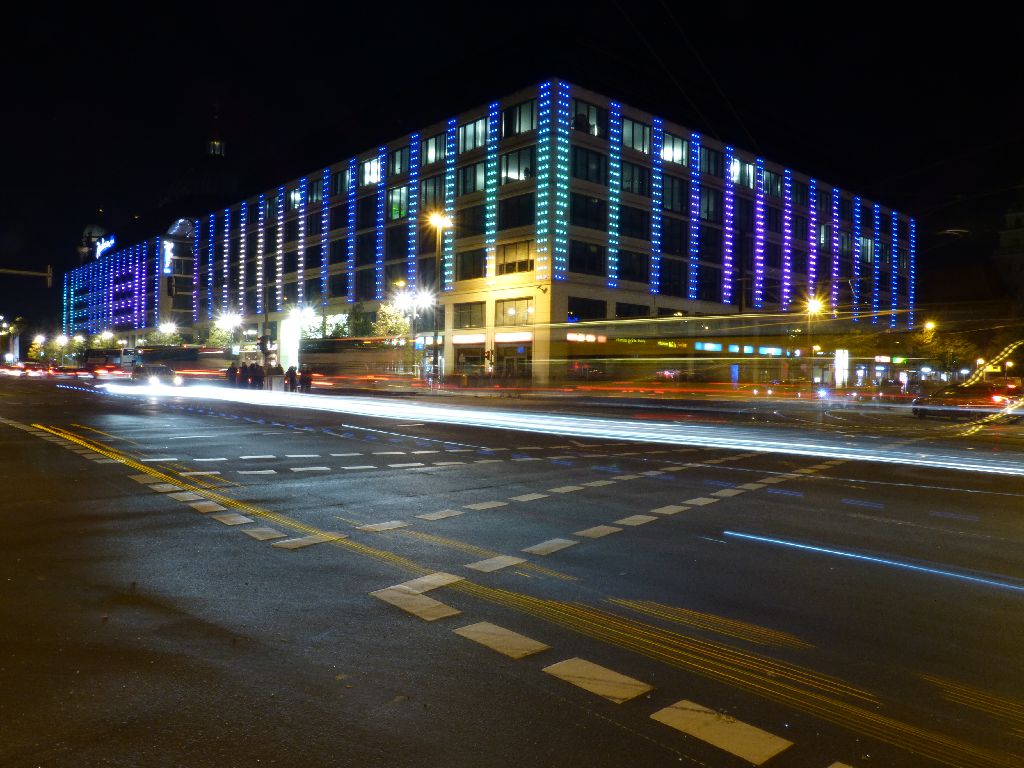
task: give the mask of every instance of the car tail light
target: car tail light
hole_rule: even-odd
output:
[[[1004,396],[996,394],[992,396],[993,402],[998,403],[1003,403],[1009,399]]]

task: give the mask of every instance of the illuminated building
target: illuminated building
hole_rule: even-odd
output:
[[[549,81],[438,122],[214,211],[193,211],[189,229],[132,245],[120,244],[69,274],[64,333],[116,331],[133,341],[162,320],[174,320],[185,333],[225,311],[238,312],[247,326],[274,337],[292,308],[309,307],[317,314],[343,313],[357,301],[370,313],[400,287],[440,292],[444,371],[526,375],[541,383],[571,371],[573,324],[621,319],[726,315],[743,312],[800,314],[810,293],[826,299],[830,318],[865,324],[883,314],[882,326],[905,329],[912,324],[915,264],[912,220],[875,201],[651,114],[562,81]],[[453,219],[439,240],[426,217],[440,211]],[[420,320],[418,347],[431,344],[430,321]]]

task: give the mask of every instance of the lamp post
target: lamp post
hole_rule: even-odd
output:
[[[430,225],[434,227],[436,233],[435,262],[435,279],[433,309],[433,336],[432,369],[433,380],[438,382],[438,366],[439,362],[438,339],[438,312],[440,301],[440,295],[444,285],[443,276],[441,272],[441,254],[443,242],[443,237],[445,230],[451,228],[453,224],[452,219],[442,212],[434,212],[429,215],[428,220]]]
[[[808,298],[806,307],[807,313],[807,342],[810,359],[810,380],[814,382],[813,370],[815,350],[812,339],[812,320],[813,316],[818,314],[822,311],[824,304],[821,299],[812,296]]]

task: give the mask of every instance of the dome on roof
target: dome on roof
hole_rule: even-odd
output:
[[[102,238],[108,234],[107,230],[103,227],[97,224],[90,224],[83,229],[82,240],[94,240]]]
[[[181,237],[190,240],[193,236],[193,224],[189,219],[181,218],[176,220],[168,230],[166,234],[173,237]]]

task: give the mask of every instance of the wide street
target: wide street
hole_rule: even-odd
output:
[[[0,511],[0,766],[702,766],[709,768],[1007,767],[1024,765],[1024,529],[1024,424],[919,421],[900,409],[838,409],[731,404],[726,408],[490,399],[289,396],[251,403],[201,395],[104,394],[73,382],[0,380]]]

